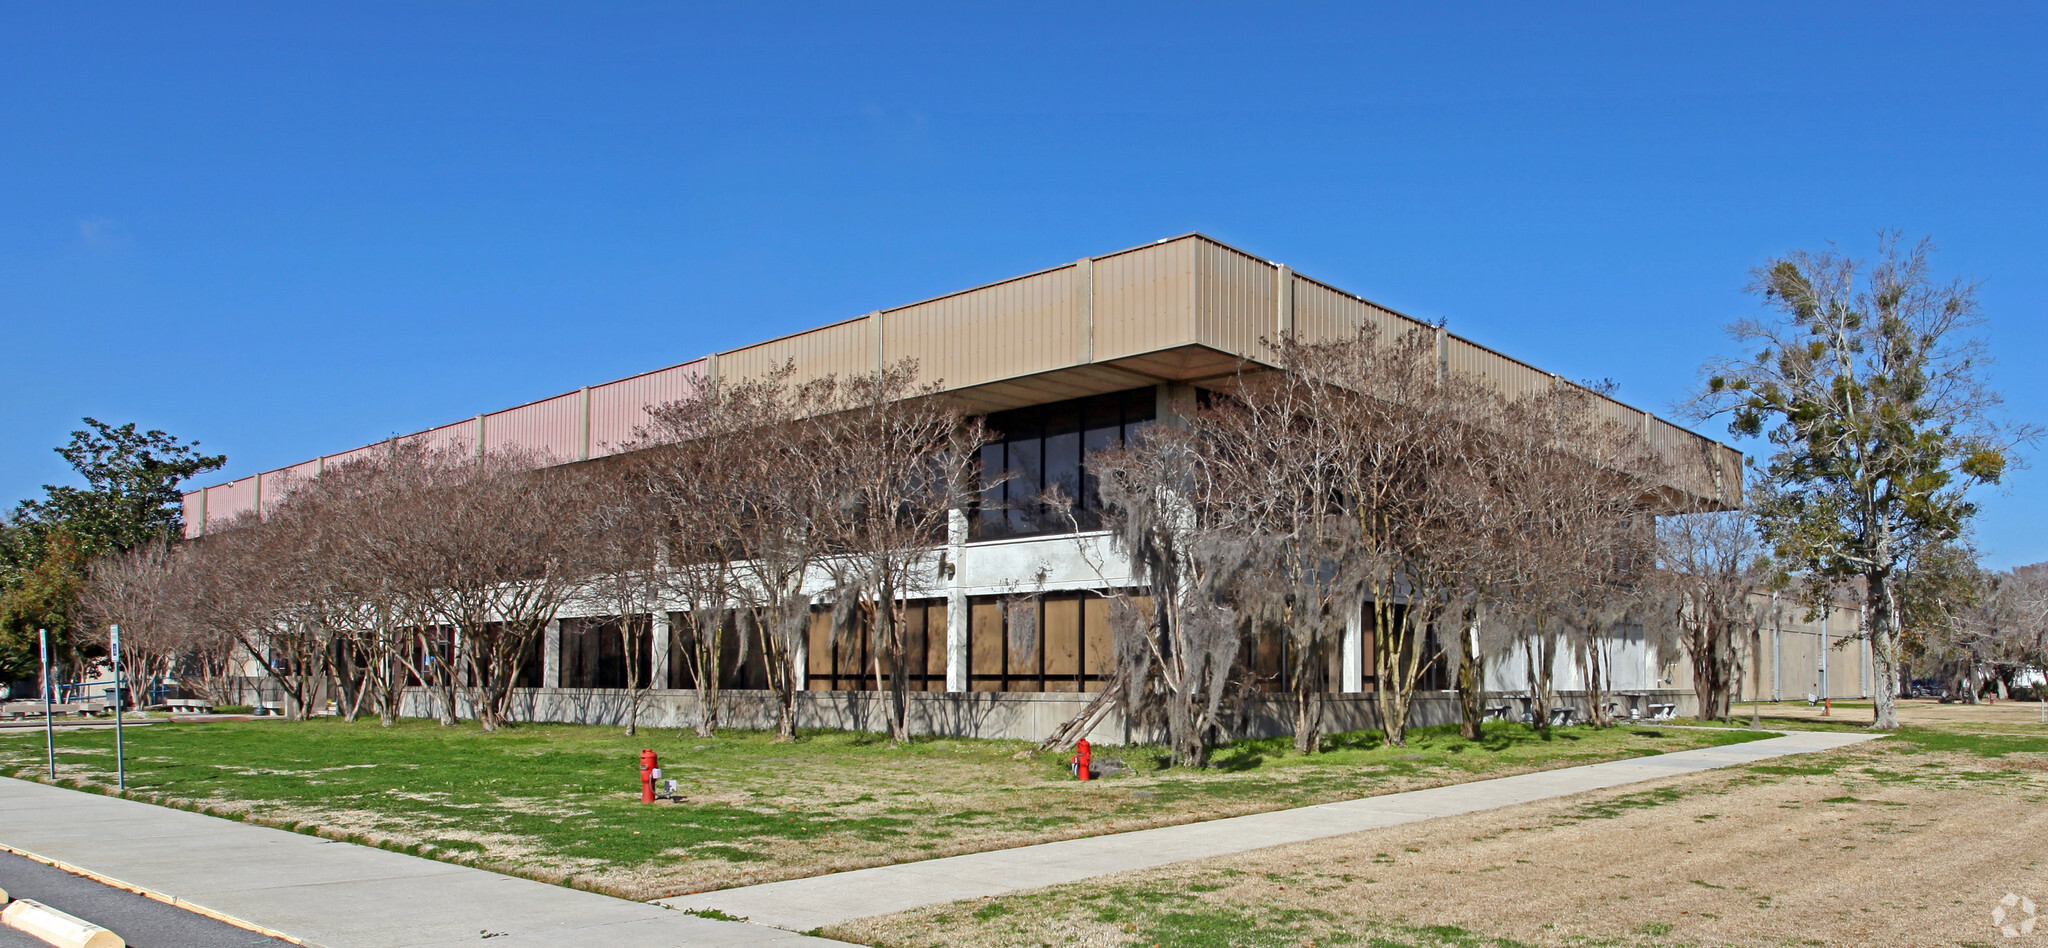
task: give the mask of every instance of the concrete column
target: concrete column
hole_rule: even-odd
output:
[[[560,688],[561,621],[557,618],[548,623],[543,634],[542,657],[542,688]]]
[[[1182,383],[1161,383],[1156,386],[1156,418],[1160,424],[1175,427],[1184,427],[1186,418],[1196,411],[1196,391],[1193,385]]]
[[[1364,625],[1361,607],[1354,605],[1347,616],[1340,650],[1341,688],[1343,693],[1351,694],[1362,693],[1364,681],[1363,649]]]
[[[1832,697],[1829,679],[1829,628],[1832,623],[1833,608],[1831,604],[1821,623],[1819,637],[1819,692],[1821,697],[1826,698]]]
[[[809,667],[808,662],[808,630],[805,635],[799,637],[795,645],[793,657],[795,668],[793,688],[798,691],[808,690]]]
[[[1779,593],[1773,591],[1772,598],[1773,608],[1772,669],[1772,701],[1782,701],[1782,607],[1779,601]]]
[[[970,629],[970,614],[964,579],[963,561],[968,533],[967,515],[963,509],[949,510],[947,558],[951,568],[947,581],[947,692],[965,692],[969,690],[968,671],[968,640]]]
[[[649,688],[669,688],[671,657],[671,636],[670,613],[665,607],[658,606],[653,609],[652,620],[652,634]]]

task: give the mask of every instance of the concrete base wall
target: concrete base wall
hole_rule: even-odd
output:
[[[1038,741],[1081,711],[1094,695],[1082,694],[916,692],[908,695],[912,730],[915,734]],[[623,726],[633,703],[623,690],[557,689],[520,689],[515,696],[514,719],[525,721]],[[874,733],[886,731],[891,696],[885,692],[810,691],[797,696],[797,727]],[[1224,711],[1230,738],[1285,736],[1292,733],[1292,707],[1285,695],[1256,697]],[[682,730],[698,722],[695,693],[687,690],[649,690],[641,693],[636,719],[642,727]],[[719,726],[755,730],[773,730],[777,722],[774,695],[766,691],[729,691],[724,694]],[[1379,718],[1370,694],[1332,694],[1323,696],[1323,730],[1330,733],[1378,728]],[[1456,724],[1460,717],[1454,692],[1428,692],[1415,695],[1409,717],[1409,727]],[[1119,709],[1114,709],[1086,736],[1093,742],[1107,744],[1153,743],[1163,736],[1129,724]],[[1677,703],[1679,716],[1693,715],[1696,705],[1691,692],[1656,691],[1613,696],[1624,719],[1633,705],[1646,716],[1651,703]],[[434,717],[437,698],[423,689],[409,690],[404,707],[407,716]],[[1510,696],[1488,699],[1487,705],[1507,705],[1518,720],[1525,703]],[[1583,695],[1561,694],[1558,702],[1586,709]]]

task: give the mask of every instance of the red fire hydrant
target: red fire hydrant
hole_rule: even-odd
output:
[[[1087,781],[1091,779],[1091,745],[1087,740],[1083,739],[1076,744],[1076,753],[1073,759],[1076,770],[1077,778],[1082,781]]]
[[[641,756],[641,803],[652,803],[655,799],[655,782],[660,776],[656,752],[651,749],[643,749]]]

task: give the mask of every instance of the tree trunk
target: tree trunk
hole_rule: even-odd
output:
[[[1456,684],[1461,714],[1460,735],[1467,740],[1477,740],[1482,737],[1484,716],[1483,699],[1483,666],[1475,654],[1477,642],[1476,636],[1470,636],[1460,658]]]
[[[1896,704],[1902,685],[1897,632],[1899,616],[1895,594],[1886,571],[1867,574],[1872,660],[1876,667],[1873,701],[1873,730],[1896,730],[1899,726]]]

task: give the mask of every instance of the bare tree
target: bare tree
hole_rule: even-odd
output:
[[[167,542],[151,540],[123,553],[110,554],[91,563],[81,599],[85,620],[102,628],[117,624],[122,628],[122,655],[126,680],[145,684],[171,678],[185,662],[190,651],[192,636],[175,609],[172,586],[176,579],[171,548]]]
[[[828,415],[815,421],[823,430],[834,493],[822,511],[834,553],[823,561],[842,600],[852,600],[861,630],[872,637],[873,674],[891,695],[890,734],[898,743],[910,739],[907,664],[909,629],[905,614],[909,602],[935,587],[940,579],[939,561],[931,548],[944,540],[952,510],[963,507],[974,460],[986,437],[979,421],[972,421],[933,383],[918,383],[916,361],[904,360],[871,375],[840,379]]]
[[[1738,643],[1762,627],[1765,616],[1758,609],[1756,591],[1764,586],[1769,574],[1767,548],[1752,519],[1743,511],[1685,513],[1663,518],[1658,526],[1660,581],[1668,595],[1668,616],[1680,634],[1681,643],[1691,665],[1701,718],[1718,721],[1727,718],[1738,679],[1736,652]]]
[[[652,450],[647,482],[674,528],[667,576],[673,594],[692,604],[687,654],[698,692],[701,733],[714,726],[720,672],[726,665],[719,589],[726,589],[738,610],[739,641],[756,644],[769,686],[777,700],[778,740],[794,739],[798,694],[806,687],[804,660],[818,560],[825,548],[825,496],[833,473],[828,467],[828,443],[812,418],[827,412],[834,387],[832,380],[797,384],[792,365],[786,364],[762,377],[737,380],[702,379],[682,398],[654,409],[629,447]]]
[[[644,690],[652,684],[640,676],[654,627],[652,612],[665,608],[663,593],[670,587],[672,572],[665,568],[671,537],[694,537],[688,528],[672,533],[665,529],[668,509],[650,483],[657,458],[632,454],[608,460],[578,473],[576,488],[578,506],[571,515],[578,519],[574,545],[575,573],[586,578],[574,594],[583,603],[598,603],[618,619],[609,630],[620,637],[625,664],[626,714],[624,732],[629,736],[636,734]],[[718,701],[714,690],[708,700],[700,683],[698,734],[709,737],[716,724]],[[693,577],[706,568],[723,578],[731,573],[721,562],[702,567],[693,563],[682,572]],[[721,588],[713,592],[712,615],[722,614],[727,599]],[[701,615],[700,597],[691,597],[692,615]],[[694,649],[670,660],[696,658]],[[695,591],[693,583],[674,584]]]

